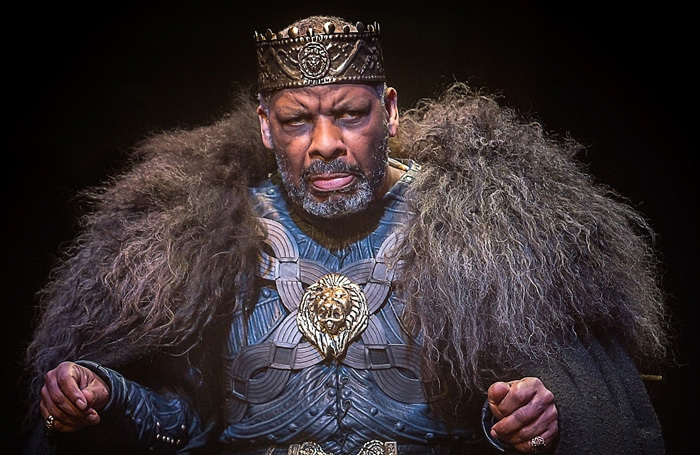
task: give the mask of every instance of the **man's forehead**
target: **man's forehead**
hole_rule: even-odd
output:
[[[273,107],[302,107],[321,104],[324,105],[335,105],[352,101],[359,101],[375,99],[379,98],[375,88],[364,84],[328,84],[316,86],[285,89],[278,92],[271,99]]]

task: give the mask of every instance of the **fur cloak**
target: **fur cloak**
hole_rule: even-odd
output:
[[[485,378],[495,369],[518,369],[522,359],[543,359],[572,339],[599,334],[617,338],[638,362],[660,358],[665,343],[663,299],[657,283],[651,230],[637,212],[587,175],[575,158],[582,148],[574,141],[549,137],[537,123],[523,120],[510,110],[458,83],[437,100],[427,100],[402,114],[399,136],[391,143],[392,157],[416,159],[423,167],[407,196],[415,219],[406,225],[401,250],[405,266],[398,284],[408,297],[407,320],[425,332],[427,359],[442,361],[467,390],[483,390]],[[210,126],[157,134],[135,147],[132,166],[101,187],[83,193],[90,204],[79,235],[65,253],[41,293],[41,314],[26,359],[32,380],[32,401],[36,401],[42,375],[63,360],[88,359],[119,370],[157,355],[183,357],[203,371],[215,367],[234,306],[245,304],[260,242],[259,228],[248,200],[247,188],[275,170],[274,156],[261,145],[254,100],[241,95],[236,110]]]

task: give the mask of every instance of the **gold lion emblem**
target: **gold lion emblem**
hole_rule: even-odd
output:
[[[337,274],[330,274],[324,276],[308,287],[303,296],[297,313],[297,324],[300,331],[320,352],[325,357],[331,356],[336,359],[344,355],[349,343],[355,340],[366,328],[368,324],[369,313],[365,295],[361,288],[347,277]]]

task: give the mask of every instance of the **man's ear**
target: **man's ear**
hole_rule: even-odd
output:
[[[268,115],[262,107],[258,105],[257,112],[260,124],[261,135],[264,146],[268,149],[273,149],[273,143]]]
[[[397,98],[397,91],[392,87],[387,87],[385,94],[385,99],[384,103],[388,114],[388,129],[390,137],[394,137],[398,133],[399,121],[399,112]]]

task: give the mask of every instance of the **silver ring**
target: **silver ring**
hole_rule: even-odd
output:
[[[51,415],[48,415],[45,420],[44,423],[45,429],[49,432],[53,431],[54,429],[55,418]]]
[[[536,436],[530,440],[530,445],[532,454],[533,453],[539,453],[547,447],[546,443],[543,437],[541,436]]]

